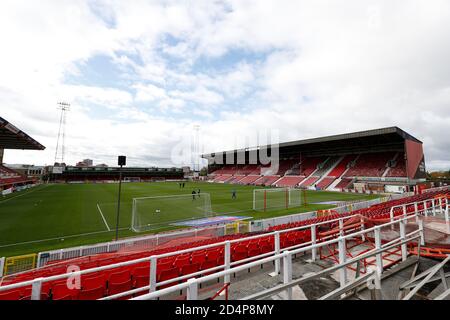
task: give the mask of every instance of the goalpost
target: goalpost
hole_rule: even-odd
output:
[[[210,195],[207,193],[201,193],[200,195],[196,194],[173,195],[163,196],[145,197],[133,198],[132,205],[132,218],[131,227],[134,232],[142,232],[152,230],[184,221],[204,218],[212,215]]]
[[[265,211],[269,209],[276,209],[297,207],[302,205],[302,193],[300,189],[290,188],[277,188],[273,189],[253,189],[253,210],[260,211]]]

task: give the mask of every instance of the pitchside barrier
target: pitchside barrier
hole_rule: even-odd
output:
[[[95,254],[116,252],[123,248],[131,248],[139,246],[143,248],[149,249],[176,239],[185,238],[195,239],[197,237],[209,236],[214,237],[222,236],[226,234],[226,225],[219,226],[182,230],[125,239],[117,241],[95,244],[49,251],[40,252],[37,257],[36,268],[42,267],[47,263],[53,261],[71,259]],[[314,211],[273,218],[251,221],[248,226],[249,231],[262,231],[272,226],[293,222],[302,221],[307,219],[316,218],[317,213]],[[345,206],[332,209],[340,213],[346,212],[351,208],[355,210],[362,208],[366,208],[374,204],[405,197],[405,194],[399,194],[388,197],[349,204]],[[0,267],[3,262],[0,258]]]
[[[0,267],[0,269],[3,269],[1,275],[7,276],[13,274],[18,273],[32,269],[36,267],[37,254],[33,253],[33,254],[22,255],[13,257],[3,258],[4,260],[3,267]]]
[[[254,230],[252,230],[251,222],[247,221],[235,221],[237,222],[230,223],[225,226],[225,234],[227,235],[247,233],[248,233]]]
[[[129,238],[117,241],[113,241],[109,242],[63,249],[41,252],[38,254],[37,263],[37,267],[43,267],[47,263],[53,261],[71,259],[101,253],[111,253],[123,250],[137,249],[148,250],[178,239],[184,239],[184,241],[195,241],[199,239],[217,237],[225,235],[225,225],[221,225],[217,226],[191,229],[187,229],[138,237]]]

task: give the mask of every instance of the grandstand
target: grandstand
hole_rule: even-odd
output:
[[[416,184],[425,181],[425,161],[422,142],[406,132],[397,127],[389,127],[380,129],[281,143],[279,147],[279,164],[276,172],[272,172],[269,166],[258,163],[250,163],[251,153],[256,151],[260,148],[270,148],[270,146],[261,146],[253,148],[204,154],[203,158],[208,159],[208,170],[210,181],[221,183],[233,183],[285,187],[297,187],[313,189],[336,191],[346,191],[370,193],[383,193],[393,186],[405,191],[412,190]],[[245,159],[245,163],[237,163],[237,159]],[[227,163],[231,158],[233,163]]]
[[[0,192],[4,195],[26,188],[36,183],[36,179],[27,176],[10,168],[6,167],[3,163],[4,150],[9,149],[34,150],[44,150],[45,147],[25,133],[1,117],[0,118]]]
[[[117,182],[119,179],[119,167],[85,167],[63,166],[59,172],[51,169],[47,177],[49,181],[70,183],[85,182]],[[177,180],[184,179],[184,173],[182,168],[160,168],[152,167],[148,168],[136,167],[125,167],[121,169],[123,178],[126,181],[130,181],[134,182],[141,181],[143,182],[156,181]]]

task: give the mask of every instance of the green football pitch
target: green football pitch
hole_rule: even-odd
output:
[[[0,257],[23,254],[114,240],[116,221],[117,184],[48,184],[0,198]],[[331,204],[325,204],[320,202],[361,200],[372,199],[376,197],[372,195],[362,195],[320,191],[306,191],[307,204],[300,207],[255,212],[252,208],[254,186],[246,186],[192,182],[186,183],[185,189],[180,189],[178,182],[157,182],[153,183],[122,183],[122,197],[119,227],[119,237],[142,235],[131,231],[132,198],[174,195],[188,195],[194,190],[200,189],[202,193],[210,194],[212,212],[216,214],[246,216],[256,219],[267,218],[322,209],[333,208]],[[167,224],[162,224],[151,232],[167,231],[178,227]],[[172,213],[171,221],[186,219],[180,209],[180,217],[176,211]],[[236,190],[237,199],[231,199],[232,189]]]

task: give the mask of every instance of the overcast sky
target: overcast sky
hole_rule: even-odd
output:
[[[70,102],[66,138],[66,162],[72,164],[84,158],[113,165],[118,154],[128,154],[130,165],[181,165],[175,155],[194,135],[194,124],[200,125],[199,135],[204,152],[243,147],[242,138],[273,130],[284,141],[391,126],[398,126],[424,142],[427,169],[450,169],[450,1],[317,1],[242,1],[96,1],[66,0],[40,1],[1,0],[0,5],[0,115],[46,146],[46,151],[5,151],[5,163],[51,164],[54,158],[59,117],[57,101]]]

